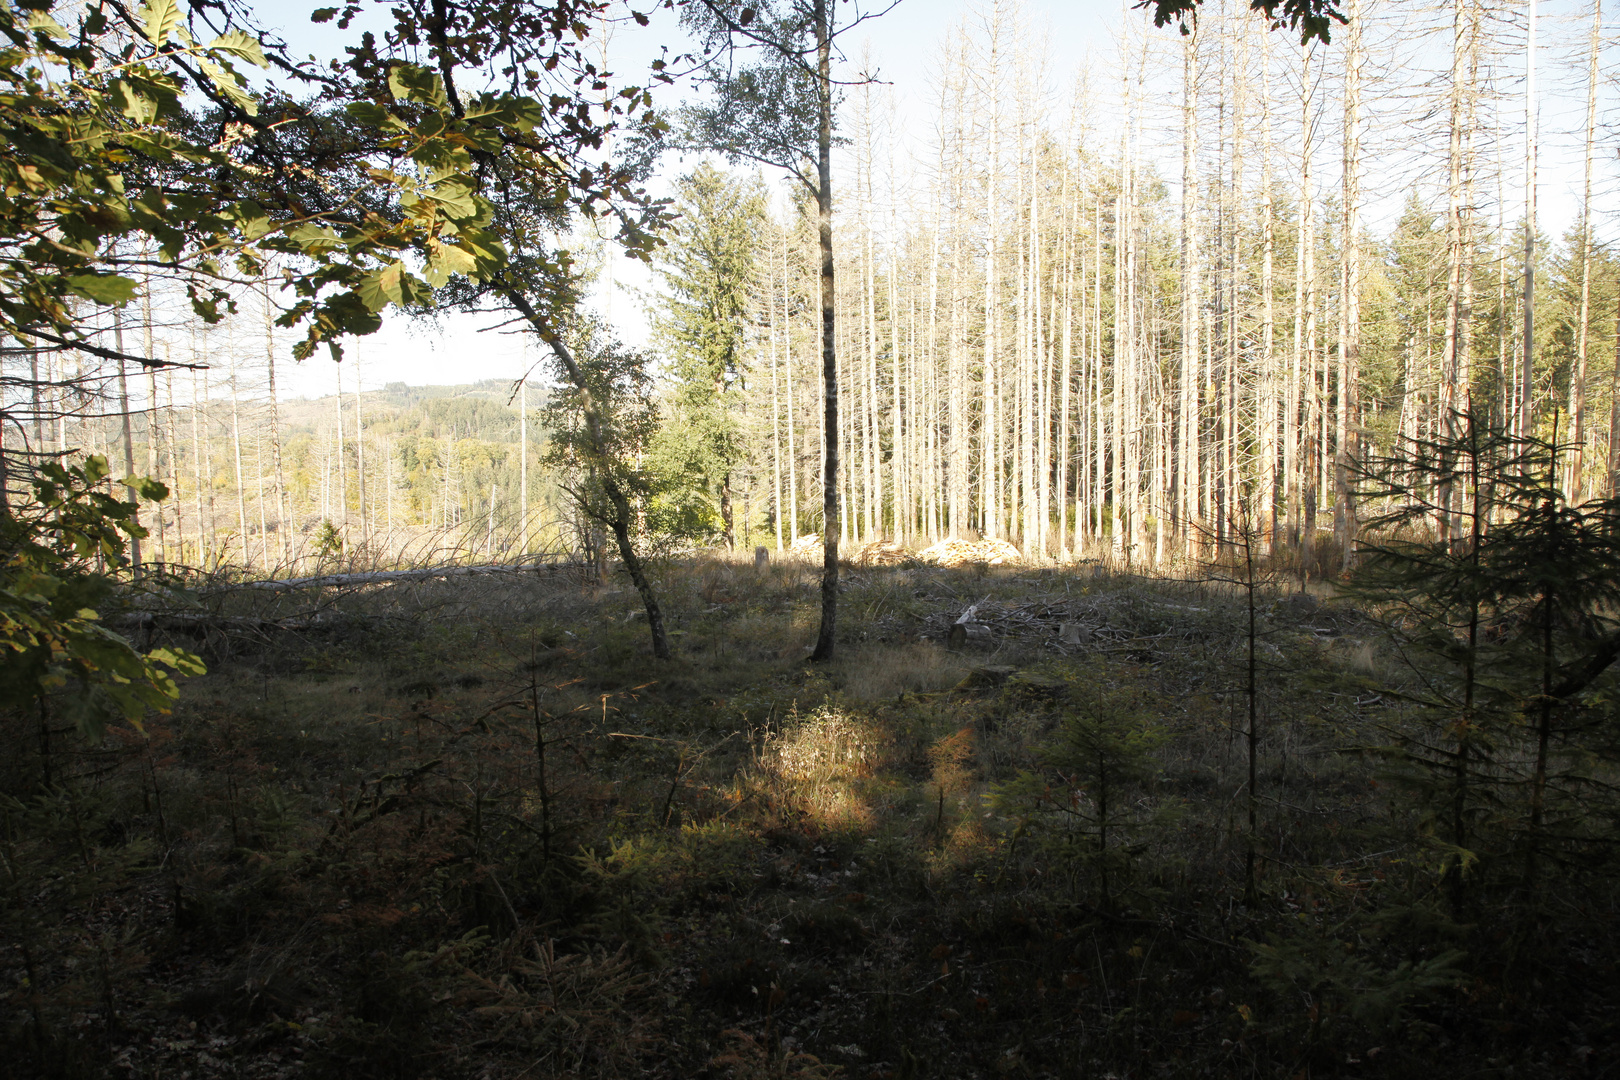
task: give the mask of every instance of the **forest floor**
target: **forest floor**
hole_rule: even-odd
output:
[[[1243,587],[1078,570],[891,568],[846,570],[837,661],[808,664],[820,609],[816,566],[670,563],[657,571],[677,656],[655,662],[634,592],[552,572],[213,599],[215,630],[179,642],[204,652],[211,673],[187,682],[174,714],[91,747],[10,719],[4,777],[6,913],[0,915],[0,1006],[9,1075],[138,1077],[1292,1077],[1613,1075],[1620,1067],[1615,895],[1573,876],[1525,918],[1450,907],[1434,886],[1446,849],[1431,838],[1423,796],[1377,749],[1413,734],[1402,692],[1415,678],[1375,621],[1326,594],[1263,581],[1256,590],[1255,829],[1248,824],[1249,608]],[[956,652],[944,644],[951,622],[973,604],[993,633],[987,648]]]

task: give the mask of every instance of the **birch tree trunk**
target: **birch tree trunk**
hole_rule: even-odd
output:
[[[233,462],[240,543],[244,566],[249,562],[248,531],[245,501],[245,489],[242,464],[238,378],[239,367],[234,349],[232,349],[229,385],[231,409],[231,431]]]
[[[1443,351],[1443,368],[1438,397],[1439,422],[1448,440],[1457,438],[1459,431],[1458,414],[1466,405],[1466,394],[1469,381],[1468,362],[1469,313],[1466,308],[1464,283],[1471,245],[1468,233],[1465,176],[1471,166],[1465,155],[1468,133],[1470,82],[1468,75],[1476,40],[1470,8],[1472,0],[1454,0],[1447,195],[1447,285]],[[1453,516],[1452,502],[1459,496],[1448,482],[1442,483],[1439,497],[1441,520],[1438,524],[1444,534],[1453,536],[1461,521]]]
[[[1279,486],[1277,473],[1278,451],[1275,333],[1276,324],[1274,286],[1275,260],[1275,214],[1271,167],[1273,158],[1269,34],[1261,37],[1261,72],[1260,89],[1262,124],[1261,165],[1261,231],[1262,253],[1261,276],[1261,348],[1258,403],[1259,421],[1261,531],[1263,535],[1262,552],[1268,556],[1277,546]]]
[[[361,534],[363,543],[369,542],[370,536],[367,514],[367,498],[365,476],[364,429],[362,410],[362,396],[363,382],[361,372],[361,361],[359,349],[357,345],[354,352],[355,366],[355,432],[354,441],[356,456],[357,498]]]
[[[1591,316],[1591,282],[1592,260],[1591,220],[1599,54],[1602,28],[1602,0],[1593,0],[1593,14],[1589,39],[1587,74],[1587,104],[1585,122],[1583,184],[1579,240],[1580,284],[1576,332],[1576,358],[1570,382],[1570,436],[1572,447],[1569,462],[1568,498],[1572,503],[1579,504],[1585,500],[1584,462],[1588,435],[1586,413],[1589,336]]]
[[[981,498],[980,502],[981,530],[986,537],[1001,536],[999,419],[997,405],[999,386],[999,303],[998,288],[999,254],[999,205],[1001,197],[999,158],[1001,134],[999,125],[1001,9],[996,5],[991,33],[988,73],[989,120],[987,149],[988,161],[985,186],[984,335],[981,382],[980,451]]]
[[[348,551],[347,529],[348,521],[347,490],[347,478],[345,452],[342,381],[341,377],[342,369],[340,364],[335,366],[336,390],[334,397],[335,445],[335,506],[333,511],[342,540],[342,550],[346,555]],[[448,481],[448,463],[453,452],[453,432],[447,448],[447,485]]]
[[[1193,558],[1198,485],[1200,414],[1198,385],[1201,275],[1198,226],[1195,219],[1199,203],[1197,120],[1198,96],[1196,64],[1198,35],[1196,31],[1183,38],[1181,259],[1182,294],[1180,394],[1177,409],[1179,420],[1175,516],[1185,558]]]
[[[287,491],[279,422],[279,404],[276,380],[275,347],[272,308],[269,293],[269,279],[267,275],[262,282],[264,306],[265,353],[267,366],[270,442],[277,502],[278,530],[281,535],[284,561],[290,570],[293,559],[292,522]]]
[[[194,369],[192,381],[192,431],[193,459],[196,483],[196,516],[198,527],[197,551],[199,568],[206,570],[208,558],[208,534],[211,523],[204,515],[204,483],[205,479],[203,451],[204,443],[201,436],[201,412],[207,380],[206,372],[201,374],[201,389],[199,389],[199,372]]]
[[[1361,0],[1349,0],[1348,52],[1345,59],[1342,188],[1341,284],[1336,469],[1335,535],[1343,571],[1351,569],[1356,528],[1356,514],[1351,481],[1352,468],[1358,457],[1362,277],[1360,235],[1361,68],[1364,62],[1361,28]]]

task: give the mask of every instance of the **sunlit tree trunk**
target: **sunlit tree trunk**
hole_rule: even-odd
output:
[[[814,0],[813,17],[817,48],[818,144],[816,189],[821,270],[822,337],[826,460],[824,490],[824,547],[821,624],[812,657],[816,661],[831,660],[835,650],[838,573],[837,437],[838,423],[838,391],[837,387],[835,289],[832,237],[832,193],[831,164],[833,94],[831,72],[833,0]]]
[[[1270,88],[1270,35],[1261,36],[1261,62],[1260,98],[1262,123],[1261,166],[1261,328],[1258,407],[1260,467],[1259,471],[1262,553],[1267,555],[1276,547],[1278,519],[1278,430],[1275,339],[1275,213],[1271,166],[1273,158]]]
[[[354,349],[355,365],[355,388],[354,392],[355,412],[355,432],[354,439],[356,462],[357,494],[358,510],[362,539],[369,542],[370,536],[367,513],[367,498],[365,472],[364,429],[362,410],[362,382],[359,348]]]
[[[794,377],[791,305],[791,280],[789,274],[789,240],[785,228],[782,240],[781,278],[782,286],[781,298],[784,347],[787,461],[788,503],[788,541],[791,546],[799,537],[798,454],[795,435],[797,418],[794,402]]]
[[[1578,505],[1585,500],[1584,463],[1588,436],[1586,410],[1591,302],[1592,247],[1591,222],[1599,55],[1602,27],[1602,0],[1594,0],[1587,62],[1587,104],[1585,122],[1583,184],[1579,240],[1580,284],[1576,331],[1576,359],[1570,382],[1570,438],[1572,446],[1569,462],[1569,500]]]
[[[1453,49],[1451,82],[1447,195],[1447,284],[1443,350],[1443,368],[1438,391],[1438,423],[1449,441],[1459,435],[1459,413],[1466,408],[1471,377],[1469,352],[1471,313],[1469,309],[1472,253],[1471,204],[1473,81],[1477,65],[1478,35],[1473,0],[1453,0]],[[1442,521],[1438,524],[1445,534],[1457,537],[1462,526],[1460,510],[1462,494],[1445,481],[1439,493]]]
[[[1201,273],[1197,212],[1199,208],[1197,47],[1199,38],[1196,32],[1182,39],[1182,158],[1181,261],[1182,294],[1180,387],[1177,409],[1179,420],[1175,518],[1182,542],[1183,555],[1190,559],[1194,553],[1199,483],[1201,411],[1199,397]]]
[[[1307,366],[1312,360],[1307,351],[1307,324],[1312,314],[1308,307],[1310,235],[1313,218],[1311,166],[1313,148],[1311,144],[1312,122],[1311,66],[1312,52],[1307,46],[1301,50],[1301,124],[1300,175],[1297,199],[1299,221],[1296,230],[1294,307],[1290,374],[1284,394],[1284,469],[1283,482],[1288,543],[1298,552],[1302,552],[1301,519],[1304,476],[1307,470],[1303,455],[1310,428],[1302,424],[1306,393],[1305,380]]]
[[[239,365],[233,348],[231,359],[229,378],[231,413],[231,437],[239,535],[244,566],[250,561],[248,539],[249,533],[247,521],[244,477],[242,465],[239,392]]]
[[[212,522],[204,515],[204,497],[205,471],[201,425],[201,413],[207,381],[207,374],[193,370],[192,381],[192,403],[191,414],[193,462],[196,486],[197,554],[199,567],[206,570],[208,561],[209,533]]]
[[[264,305],[263,309],[268,387],[269,423],[272,463],[277,502],[278,528],[282,541],[283,561],[290,567],[293,560],[292,518],[287,489],[280,430],[279,402],[277,394],[273,310],[269,294],[269,280],[267,276],[262,282]]]
[[[1359,423],[1358,400],[1360,381],[1362,268],[1360,237],[1360,208],[1361,70],[1364,60],[1361,30],[1361,0],[1349,0],[1348,52],[1345,59],[1343,139],[1340,316],[1336,466],[1335,534],[1344,570],[1350,569],[1356,526],[1356,509],[1352,495],[1351,474],[1359,452]]]
[[[1524,219],[1525,225],[1523,305],[1523,334],[1517,424],[1519,436],[1528,439],[1534,435],[1533,425],[1535,268],[1537,219],[1538,111],[1536,78],[1537,0],[1528,0],[1528,11],[1525,78],[1525,96]]]
[[[984,336],[981,382],[981,407],[980,426],[981,530],[986,537],[1000,537],[1001,527],[999,411],[997,407],[1001,375],[999,363],[999,219],[1001,195],[999,156],[1001,135],[999,106],[1001,26],[999,5],[994,12],[987,69],[989,113],[987,151],[988,160],[985,185]]]

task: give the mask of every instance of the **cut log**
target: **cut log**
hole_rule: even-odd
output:
[[[951,628],[948,638],[949,647],[959,649],[971,645],[983,647],[994,646],[994,640],[991,628],[986,624],[956,622]]]
[[[951,648],[964,648],[970,643],[977,645],[992,645],[994,641],[990,626],[975,620],[981,602],[966,608],[952,626],[948,635],[948,643]]]

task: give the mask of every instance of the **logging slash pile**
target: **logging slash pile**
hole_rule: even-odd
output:
[[[854,561],[858,566],[893,566],[902,565],[916,560],[916,556],[902,544],[888,540],[877,540],[864,545],[856,555]]]
[[[858,549],[850,561],[859,566],[900,566],[912,563],[930,564],[949,569],[957,569],[979,566],[999,567],[1023,565],[1024,559],[1018,549],[1007,541],[999,539],[973,540],[951,538],[939,542],[918,553],[893,540],[875,540]],[[798,538],[788,548],[789,557],[807,559],[820,559],[824,542],[819,534],[808,534]]]

